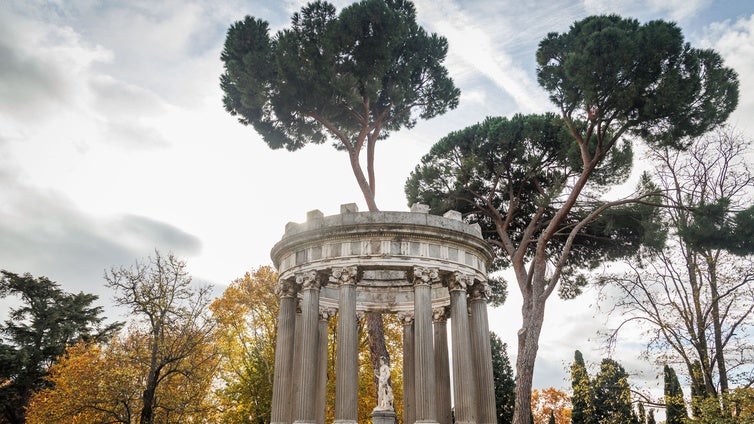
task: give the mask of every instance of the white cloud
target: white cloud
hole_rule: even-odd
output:
[[[78,96],[86,82],[88,69],[95,63],[109,61],[112,56],[110,52],[98,45],[87,45],[71,27],[61,26],[52,26],[20,16],[11,14],[8,10],[0,9],[0,110],[14,118],[37,124],[48,115],[54,114],[61,109],[69,110],[79,106]]]
[[[712,23],[705,29],[702,43],[703,47],[710,47],[719,52],[724,59],[725,65],[733,68],[738,74],[740,82],[740,94],[738,107],[732,116],[731,120],[739,129],[744,130],[749,134],[754,134],[754,123],[751,118],[754,114],[754,97],[750,94],[754,92],[754,13],[750,16],[734,21],[727,20],[723,22]]]
[[[416,1],[420,19],[424,22],[429,22],[430,30],[447,38],[449,43],[448,67],[460,79],[472,76],[484,75],[499,89],[511,96],[520,111],[525,112],[542,111],[545,107],[539,88],[526,72],[518,66],[507,52],[499,47],[489,34],[490,28],[477,25],[477,17],[470,15],[457,4],[450,0],[442,1]]]
[[[102,276],[105,269],[116,265],[133,263],[134,260],[151,254],[156,247],[164,252],[172,251],[181,257],[198,254],[202,243],[194,236],[170,224],[150,218],[131,215],[108,217],[95,216],[81,210],[67,196],[56,190],[44,189],[26,184],[7,170],[0,175],[0,234],[0,268],[17,273],[29,272],[36,276],[44,275],[58,282],[65,290],[75,292],[82,291],[99,295],[101,303],[108,303],[110,293],[102,286]],[[2,308],[8,306],[0,304],[0,316],[6,316]]]
[[[640,1],[632,0],[583,0],[584,6],[589,14],[607,14],[616,13],[628,17],[645,18],[652,18],[657,15],[666,15],[670,20],[679,21],[683,21],[691,18],[695,16],[702,10],[712,4],[712,0],[644,0]]]

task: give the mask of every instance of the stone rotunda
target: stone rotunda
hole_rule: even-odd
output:
[[[328,319],[337,319],[335,423],[357,423],[358,359],[357,321],[360,314],[374,312],[399,314],[403,323],[403,363],[404,423],[451,423],[450,373],[446,324],[449,318],[451,323],[453,393],[456,423],[495,423],[495,401],[486,299],[488,294],[486,274],[494,253],[482,238],[479,226],[463,223],[460,212],[450,211],[442,217],[428,214],[427,205],[413,205],[411,212],[358,212],[355,204],[342,205],[340,214],[326,217],[318,210],[309,212],[305,223],[288,223],[282,238],[272,249],[271,257],[280,274],[276,290],[280,299],[271,420],[273,424],[324,423]],[[372,418],[376,423],[393,413],[378,405]]]

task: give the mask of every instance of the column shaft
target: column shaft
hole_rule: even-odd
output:
[[[314,409],[317,374],[317,367],[313,365],[318,363],[317,359],[319,331],[318,327],[319,305],[319,286],[315,276],[309,280],[307,275],[303,283],[302,294],[301,337],[300,342],[301,357],[298,367],[300,375],[300,386],[296,403],[297,415],[294,423],[315,423],[315,413]]]
[[[472,366],[471,347],[469,332],[468,313],[465,286],[454,283],[450,290],[451,307],[452,354],[453,358],[453,381],[456,424],[476,423],[476,397],[474,381],[474,367]]]
[[[328,327],[331,311],[325,310],[320,310],[318,345],[317,386],[316,396],[317,395],[315,410],[315,417],[317,424],[324,424],[325,420],[326,399],[327,385],[327,372],[328,350]]]
[[[284,284],[283,292],[281,293],[275,354],[275,366],[274,370],[271,423],[276,424],[290,423],[290,411],[292,380],[295,326],[295,320],[296,304],[295,293],[288,292]]]
[[[446,312],[445,308],[441,308],[433,313],[434,322],[433,326],[434,332],[434,351],[435,357],[436,391],[437,421],[441,424],[451,424],[452,418],[450,384],[450,376],[448,346]]]
[[[358,418],[358,345],[356,301],[355,270],[352,276],[342,277],[339,289],[338,334],[338,342],[336,364],[336,394],[335,423],[356,423]]]
[[[301,347],[302,333],[302,318],[301,303],[300,299],[296,299],[295,332],[293,361],[291,382],[292,386],[290,389],[290,404],[287,413],[288,418],[287,421],[292,423],[300,414],[298,407],[299,405],[297,401],[299,397],[299,393],[301,386],[301,376],[300,367],[302,351]]]
[[[489,327],[486,300],[482,297],[474,296],[471,301],[471,324],[472,348],[476,381],[478,424],[496,424],[496,409],[494,389],[494,382]]]
[[[415,400],[415,373],[414,360],[415,356],[414,349],[414,321],[412,315],[408,314],[403,317],[403,412],[403,422],[406,424],[412,424],[416,421]]]
[[[427,423],[437,423],[436,416],[437,415],[435,393],[435,374],[434,353],[432,337],[431,281],[437,278],[437,270],[421,269],[417,271],[416,267],[414,271],[415,276],[414,295],[415,323],[415,382],[416,422]],[[416,274],[421,275],[418,279]]]

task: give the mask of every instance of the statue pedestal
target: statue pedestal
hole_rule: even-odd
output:
[[[375,409],[372,413],[372,424],[396,424],[396,415],[394,411],[390,410],[379,410]]]

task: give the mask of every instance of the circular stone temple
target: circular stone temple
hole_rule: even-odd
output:
[[[367,312],[399,314],[403,322],[403,363],[404,423],[451,423],[450,373],[446,322],[451,322],[453,386],[456,423],[495,423],[495,405],[486,300],[488,293],[486,275],[493,256],[492,250],[482,238],[479,226],[465,224],[459,212],[451,211],[442,216],[429,215],[426,205],[414,205],[411,212],[359,212],[355,204],[342,205],[340,214],[326,217],[318,210],[308,212],[306,223],[287,223],[284,236],[272,249],[271,257],[280,274],[276,291],[280,298],[271,423],[324,423],[328,318],[337,318],[335,423],[357,423],[358,398],[358,315]],[[394,415],[376,408],[373,422],[394,422]]]

